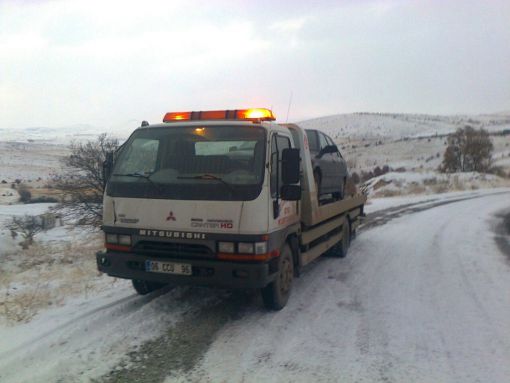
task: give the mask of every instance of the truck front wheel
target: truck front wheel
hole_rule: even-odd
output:
[[[294,274],[292,253],[289,246],[285,245],[280,256],[279,263],[279,269],[278,274],[275,280],[267,286],[261,290],[263,301],[266,308],[274,310],[281,310],[286,304],[289,298],[291,291]]]
[[[153,282],[142,280],[132,280],[132,284],[134,288],[139,295],[145,295],[161,288],[165,286],[165,284],[161,283]]]

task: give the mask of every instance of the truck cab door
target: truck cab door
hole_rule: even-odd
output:
[[[284,227],[290,223],[292,223],[298,219],[297,214],[297,202],[293,201],[285,201],[280,198],[280,189],[283,183],[281,175],[281,163],[282,153],[284,149],[292,148],[292,139],[290,135],[288,136],[281,133],[272,134],[270,148],[271,148],[270,161],[270,202],[271,204],[270,209],[274,213],[270,215],[269,222],[270,230],[275,230]],[[278,201],[275,211],[275,201]]]

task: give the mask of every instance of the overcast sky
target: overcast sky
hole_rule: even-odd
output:
[[[251,107],[272,107],[279,121],[286,121],[290,94],[292,98],[289,121],[340,113],[363,111],[384,112],[413,112],[443,114],[510,111],[510,0],[370,1],[150,1],[22,1],[0,0],[0,128],[21,128],[35,126],[59,127],[83,123],[106,128],[135,125],[145,119],[152,123],[161,121],[164,112]]]

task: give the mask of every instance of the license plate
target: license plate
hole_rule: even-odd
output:
[[[147,272],[166,273],[171,274],[188,275],[192,275],[192,269],[190,264],[177,263],[171,262],[162,262],[158,261],[146,260],[145,263],[145,269]]]

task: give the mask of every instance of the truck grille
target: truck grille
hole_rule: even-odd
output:
[[[155,256],[168,257],[176,256],[182,258],[213,258],[215,255],[209,247],[203,245],[180,243],[149,241],[140,241],[134,246],[134,251],[139,253],[148,254]]]

